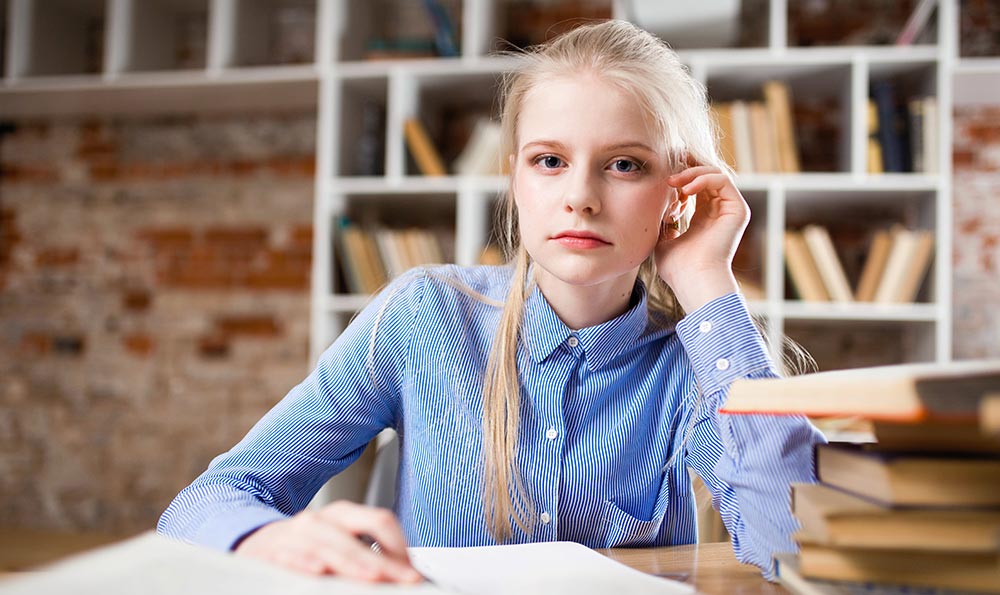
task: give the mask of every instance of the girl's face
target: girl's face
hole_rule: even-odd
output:
[[[675,191],[665,182],[672,172],[661,143],[645,117],[645,112],[634,97],[596,76],[555,77],[538,85],[525,97],[518,123],[516,152],[513,158],[513,192],[518,210],[521,241],[535,263],[537,281],[542,290],[566,291],[575,287],[598,286],[630,292],[640,265],[655,248],[664,216],[673,215]]]

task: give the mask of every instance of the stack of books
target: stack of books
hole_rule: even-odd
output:
[[[819,373],[777,380],[741,381],[733,384],[724,413],[799,413],[815,417],[852,417],[867,420],[871,431],[864,443],[827,443],[816,448],[817,484],[793,484],[790,507],[801,525],[796,537],[800,550],[797,558],[779,557],[779,575],[789,588],[798,593],[881,592],[935,593],[956,592],[1000,593],[1000,423],[995,412],[1000,405],[1000,361],[941,364],[915,364]]]

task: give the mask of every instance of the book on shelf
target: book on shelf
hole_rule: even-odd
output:
[[[457,57],[460,53],[452,19],[447,9],[440,0],[423,0],[423,4],[434,27],[434,40],[438,55],[444,57]]]
[[[899,85],[894,81],[886,79],[872,82],[868,118],[869,134],[868,173],[891,172],[938,173],[939,117],[936,98],[932,96],[903,98],[899,93]]]
[[[959,508],[923,509],[889,507],[829,485],[800,483],[792,485],[792,510],[800,525],[796,540],[830,546],[881,549],[913,549],[937,551],[996,552],[1000,533],[1000,509],[963,509]]]
[[[905,136],[907,126],[905,120],[900,112],[899,105],[898,89],[893,81],[884,79],[875,81],[871,85],[872,97],[876,106],[879,144],[881,148],[883,171],[891,173],[896,173],[912,171],[909,161],[909,153]]]
[[[883,156],[878,134],[879,129],[878,112],[875,102],[870,99],[867,103],[867,129],[868,133],[867,142],[867,172],[871,174],[878,174],[884,172]]]
[[[779,171],[777,160],[778,156],[771,115],[763,102],[757,101],[747,103],[750,128],[750,136],[753,149],[754,173],[773,173]]]
[[[875,231],[869,246],[868,253],[864,263],[855,294],[855,300],[861,302],[874,302],[876,292],[885,270],[892,244],[892,236],[889,230],[880,229]]]
[[[871,300],[878,303],[904,303],[913,302],[916,298],[923,280],[926,275],[933,257],[934,247],[934,234],[928,230],[908,230],[901,226],[894,226],[890,231],[891,243],[882,274]]]
[[[927,27],[934,9],[937,4],[937,0],[918,0],[902,29],[895,40],[895,45],[909,45],[913,43]]]
[[[802,230],[802,235],[819,271],[823,284],[832,300],[838,302],[848,302],[853,301],[853,293],[842,264],[839,258],[828,230],[823,226],[812,224],[805,226]]]
[[[404,123],[404,134],[407,146],[422,175],[429,176],[443,176],[447,174],[441,155],[431,139],[423,123],[418,118],[407,118]]]
[[[993,439],[1000,441],[1000,389],[997,392],[989,394],[983,399],[980,405],[980,430]]]
[[[737,100],[729,102],[717,102],[712,105],[713,116],[720,133],[720,149],[726,161],[739,173],[795,173],[801,170],[798,145],[796,140],[789,86],[782,81],[772,80],[763,85],[763,100]]]
[[[915,422],[930,420],[978,422],[980,405],[986,395],[1000,391],[1000,359],[941,363],[918,363],[829,371],[775,379],[738,380],[733,383],[722,411],[728,413],[802,414],[817,417],[834,417],[855,416],[876,420]]]
[[[801,170],[796,139],[790,89],[786,82],[773,80],[765,83],[763,89],[765,100],[773,126],[776,147],[779,159],[777,171],[789,173],[796,173]]]
[[[379,290],[388,280],[387,273],[379,254],[378,248],[372,234],[345,218],[341,220],[339,227],[340,248],[339,252],[340,256],[339,261],[343,270],[348,292],[352,293],[371,294]]]
[[[823,483],[890,506],[949,507],[1000,507],[1000,459],[985,454],[980,457],[970,456],[965,453],[908,453],[880,448],[878,444],[852,445],[833,443],[816,446],[816,466],[818,479]]]
[[[734,171],[737,170],[736,153],[736,148],[734,136],[732,116],[732,103],[725,103],[713,102],[710,106],[713,119],[719,131],[719,146],[720,152],[724,160]]]
[[[453,163],[453,172],[459,175],[500,175],[504,169],[501,162],[501,128],[499,123],[487,117],[476,118],[470,137],[462,151]]]
[[[819,269],[801,232],[787,229],[784,233],[784,248],[786,264],[790,278],[798,296],[804,301],[815,302],[822,302],[829,301],[830,296],[822,279]]]
[[[733,101],[730,106],[735,163],[735,168],[738,173],[754,173],[755,169],[754,145],[752,140],[749,109],[747,103],[743,101]]]

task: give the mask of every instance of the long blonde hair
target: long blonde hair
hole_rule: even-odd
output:
[[[705,87],[691,77],[675,52],[659,39],[627,22],[606,21],[579,27],[522,54],[522,67],[506,76],[503,84],[502,131],[505,158],[517,154],[518,119],[527,95],[540,82],[561,76],[594,75],[631,93],[648,116],[669,158],[678,166],[688,159],[729,170],[717,151],[717,132],[710,117]],[[528,277],[531,259],[519,241],[513,187],[509,189],[502,206],[501,243],[513,267],[513,275],[484,378],[483,501],[487,524],[497,543],[509,540],[513,531],[511,520],[523,530],[531,531],[532,506],[526,499],[515,459],[520,420],[521,392],[517,356],[524,307],[531,288]],[[678,320],[683,313],[668,286],[659,278],[652,255],[640,266],[639,277],[647,289],[650,318],[666,322]]]

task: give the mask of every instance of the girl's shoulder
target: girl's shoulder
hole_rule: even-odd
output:
[[[450,300],[470,298],[491,305],[501,306],[507,294],[512,273],[511,266],[461,266],[448,264],[424,266],[412,270],[406,274],[419,279],[425,284],[425,298],[433,296]]]

